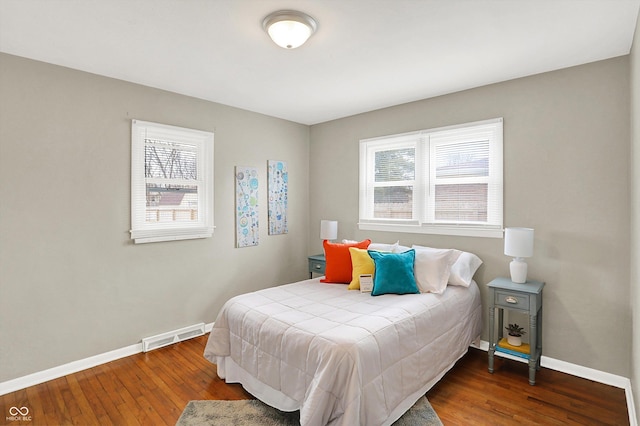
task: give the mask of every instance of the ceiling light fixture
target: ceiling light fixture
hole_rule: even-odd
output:
[[[275,43],[279,46],[288,49],[293,49],[298,47],[305,43],[310,36],[316,31],[317,23],[311,16],[301,12],[289,10],[283,10],[272,13],[263,19],[263,27]]]

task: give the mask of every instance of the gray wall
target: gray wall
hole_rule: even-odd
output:
[[[528,260],[530,278],[545,281],[544,300],[544,355],[571,363],[630,377],[631,331],[629,234],[630,230],[629,175],[629,57],[620,57],[609,60],[492,85],[440,97],[402,105],[312,126],[310,153],[310,211],[309,252],[322,252],[318,232],[320,219],[339,220],[339,238],[360,239],[367,237],[379,242],[399,241],[406,246],[416,243],[437,247],[453,247],[477,253],[485,262],[476,276],[486,305],[486,283],[497,276],[508,276],[509,258],[503,255],[503,239],[453,237],[361,231],[357,230],[358,210],[358,144],[360,139],[504,116],[504,209],[506,226],[535,227],[535,255]],[[486,324],[482,338],[489,338]]]
[[[638,310],[637,267],[630,276],[630,109],[629,56],[502,83],[311,126],[305,126],[209,102],[37,62],[0,54],[0,334],[0,382],[135,343],[144,337],[198,322],[212,322],[222,304],[234,294],[306,278],[306,254],[322,252],[318,235],[320,219],[339,220],[339,238],[370,238],[382,242],[420,243],[437,247],[455,247],[477,253],[485,262],[476,276],[486,300],[486,283],[496,276],[508,274],[508,258],[502,254],[502,240],[357,231],[358,139],[504,116],[505,198],[505,226],[530,226],[536,228],[536,255],[529,260],[530,278],[545,280],[544,355],[627,377],[631,377],[631,314],[629,282],[633,281],[633,304]],[[211,239],[134,245],[129,240],[130,122],[132,118],[215,131],[215,196],[216,232]],[[266,184],[261,187],[261,241],[259,247],[234,249],[234,165],[258,166],[265,184],[267,159],[288,160],[290,176],[290,233],[282,236],[266,236]],[[633,70],[634,105],[638,106],[638,65]],[[638,213],[638,177],[635,173],[634,218]],[[633,364],[636,396],[639,361]],[[640,237],[635,220],[633,240],[637,247]],[[639,141],[636,132],[634,138],[636,165]],[[637,41],[630,59],[637,63]]]
[[[0,53],[0,277],[0,382],[139,342],[141,338],[200,322],[213,322],[221,306],[232,295],[305,278],[308,225],[308,169],[309,130],[307,126],[204,101]],[[130,239],[130,119],[134,118],[215,132],[215,234],[208,239],[133,245]],[[234,165],[255,166],[260,172],[260,244],[256,247],[237,249],[235,245],[234,198]],[[269,158],[289,162],[289,235],[267,236],[266,166]]]
[[[631,60],[630,74],[631,78],[631,176],[631,288],[631,300],[633,308],[633,331],[632,370],[631,377],[637,420],[640,424],[640,263],[637,259],[640,259],[640,12],[639,14],[632,49],[630,56]]]

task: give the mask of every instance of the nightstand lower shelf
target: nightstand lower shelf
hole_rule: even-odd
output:
[[[528,360],[530,357],[530,345],[525,343],[520,346],[513,346],[507,343],[507,338],[502,338],[495,347],[495,351],[508,354],[514,356]]]

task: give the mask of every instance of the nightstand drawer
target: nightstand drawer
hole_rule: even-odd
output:
[[[324,274],[325,272],[325,262],[321,261],[313,260],[309,259],[309,272],[311,272],[319,274]]]
[[[518,293],[508,292],[496,290],[495,295],[495,305],[498,306],[507,308],[512,309],[529,310],[530,305],[529,302],[529,295]]]

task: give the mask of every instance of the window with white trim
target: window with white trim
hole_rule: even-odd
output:
[[[471,236],[502,237],[503,213],[503,122],[502,118],[396,135],[360,140],[360,151],[359,229],[385,231]]]
[[[137,120],[132,120],[131,224],[131,238],[137,243],[141,243],[211,237],[213,233],[213,164],[214,133]]]

